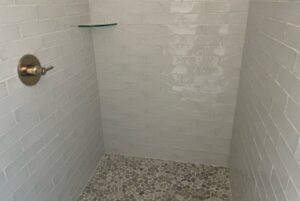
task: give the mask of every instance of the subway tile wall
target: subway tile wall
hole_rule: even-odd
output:
[[[118,22],[118,26],[99,29],[94,29],[93,34],[101,101],[101,111],[106,151],[112,153],[211,164],[226,166],[228,161],[241,59],[248,9],[248,2],[240,0],[217,1],[203,0],[95,0],[90,0],[91,17],[93,22]]]
[[[87,0],[0,0],[0,201],[74,201],[77,197],[93,172],[104,149],[101,131],[100,118],[100,107],[92,39],[90,31],[76,28],[78,22],[89,20],[89,8]],[[55,69],[42,78],[35,87],[25,87],[18,79],[16,70],[19,58],[26,53],[31,53],[37,55],[45,66],[53,65]]]
[[[253,0],[250,4],[246,42],[241,73],[241,78],[232,146],[231,159],[233,195],[235,201],[300,201],[300,145],[299,141],[300,133],[300,30],[300,1],[285,1]]]

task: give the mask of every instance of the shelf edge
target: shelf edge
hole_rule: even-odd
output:
[[[118,24],[116,23],[104,23],[102,24],[79,24],[78,27],[81,28],[88,28],[99,27],[114,26]]]

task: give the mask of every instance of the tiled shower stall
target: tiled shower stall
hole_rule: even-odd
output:
[[[157,178],[155,182],[168,182],[159,178],[168,178],[174,183],[187,169],[194,173],[186,185],[193,185],[196,180],[219,187],[209,175],[221,175],[229,168],[233,201],[300,201],[300,1],[294,0],[187,0],[0,0],[0,201],[76,201],[85,187],[95,187],[88,183],[89,179],[102,187],[112,178],[103,178],[114,168],[130,167],[134,172],[138,166],[139,174],[130,173],[135,177],[147,170],[150,175],[168,174],[170,176]],[[43,66],[55,66],[34,86],[25,86],[19,79],[17,68],[20,58],[26,54],[33,54],[39,58]],[[162,198],[139,200],[181,200],[177,197],[168,199]],[[204,171],[209,167],[213,168],[206,174],[197,174],[199,170]],[[91,26],[91,25],[118,23],[113,26]],[[110,201],[101,194],[96,200]],[[200,196],[184,200],[206,200]],[[123,177],[114,170],[112,177]],[[220,197],[209,201],[228,201]],[[138,200],[135,196],[120,200]],[[195,185],[192,193],[202,190]],[[110,191],[114,187],[109,187],[103,191]],[[140,196],[148,193],[140,190]],[[81,24],[88,27],[77,27]]]

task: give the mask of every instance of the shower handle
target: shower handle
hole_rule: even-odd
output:
[[[30,76],[45,75],[48,71],[53,69],[54,68],[53,66],[47,67],[33,66],[35,67],[26,66],[24,66],[20,68],[20,73],[24,76]]]
[[[53,69],[55,67],[51,66],[49,67],[41,67],[41,74],[44,75],[49,71]]]
[[[36,84],[40,80],[41,76],[45,75],[46,73],[54,68],[53,66],[47,67],[42,67],[40,62],[38,58],[33,55],[27,54],[22,57],[18,65],[18,74],[20,79],[23,83],[24,84],[28,86],[32,86]]]

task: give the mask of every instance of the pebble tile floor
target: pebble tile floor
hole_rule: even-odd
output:
[[[132,157],[128,157],[116,155],[104,155],[94,175],[80,197],[78,201],[231,201],[231,194],[228,169],[227,168],[176,162]]]

